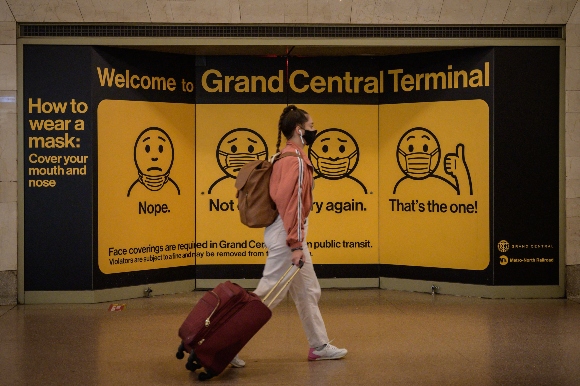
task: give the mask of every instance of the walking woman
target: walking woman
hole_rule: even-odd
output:
[[[288,141],[281,153],[292,152],[299,156],[282,158],[274,164],[270,182],[270,194],[277,207],[279,214],[275,222],[265,229],[264,237],[268,253],[262,277],[255,292],[259,297],[264,297],[292,263],[297,266],[303,260],[303,267],[285,291],[289,292],[297,308],[309,345],[308,360],[326,360],[343,358],[347,353],[347,349],[340,349],[330,344],[323,319],[318,306],[321,290],[307,245],[308,217],[312,205],[313,167],[304,151],[304,146],[312,144],[316,135],[310,115],[292,104],[283,110],[279,120],[277,150],[279,151],[282,134]],[[274,308],[285,297],[286,293],[282,293],[270,307]],[[243,363],[237,356],[232,363],[235,367],[237,360]]]

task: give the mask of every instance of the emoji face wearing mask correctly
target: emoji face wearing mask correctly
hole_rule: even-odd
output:
[[[351,135],[343,130],[335,128],[324,130],[317,135],[309,150],[309,157],[316,172],[323,178],[334,180],[343,178],[349,175],[355,168],[359,159],[359,151],[357,143]]]
[[[401,138],[397,147],[397,159],[400,169],[409,177],[413,179],[423,179],[432,175],[437,168],[440,161],[441,155],[439,142],[432,132],[424,128],[417,127],[407,131]]]
[[[174,160],[174,150],[172,141],[165,131],[156,127],[150,127],[142,132],[137,139],[134,148],[134,160],[137,167],[139,176],[138,180],[148,189],[152,191],[158,191],[165,185],[169,178],[169,174]]]
[[[216,151],[216,156],[219,165],[223,172],[227,175],[235,178],[242,166],[252,161],[259,160],[265,160],[268,156],[266,143],[262,137],[256,132],[250,129],[244,128],[237,128],[225,134],[219,142]]]

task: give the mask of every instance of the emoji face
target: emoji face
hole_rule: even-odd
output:
[[[441,155],[439,142],[432,132],[421,127],[417,127],[409,130],[402,136],[398,144],[397,151],[397,159],[400,169],[409,177],[415,179],[423,179],[433,174],[439,163]]]
[[[249,162],[257,160],[264,160],[268,158],[267,146],[265,140],[256,132],[250,129],[244,128],[237,128],[225,134],[219,142],[216,151],[216,158],[221,169],[225,174],[235,178],[242,166]]]
[[[152,127],[143,131],[136,140],[134,151],[134,157],[136,166],[143,175],[150,176],[160,176],[168,174],[172,166],[174,157],[174,150],[172,142],[168,135],[163,129]]]
[[[333,128],[324,130],[317,135],[309,150],[309,157],[316,172],[321,176],[327,179],[336,180],[348,176],[355,168],[359,159],[359,150],[358,145],[351,135],[345,131],[337,128]]]

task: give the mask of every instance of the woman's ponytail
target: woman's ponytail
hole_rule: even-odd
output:
[[[284,108],[279,120],[278,127],[278,139],[276,147],[278,152],[281,150],[279,149],[281,142],[281,133],[289,140],[292,136],[296,125],[302,125],[308,121],[307,112],[299,108],[294,105],[290,105]]]

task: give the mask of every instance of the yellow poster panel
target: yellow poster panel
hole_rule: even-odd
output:
[[[275,154],[279,117],[286,105],[250,104],[244,105],[222,104],[218,105],[200,104],[197,108],[197,140],[196,163],[198,167],[196,173],[196,231],[197,255],[196,264],[204,265],[219,264],[264,264],[267,252],[263,242],[263,228],[251,229],[241,223],[237,206],[235,179],[241,166],[250,161],[259,159],[264,160]],[[286,143],[282,139],[282,146]]]
[[[113,100],[104,100],[99,104],[97,114],[98,142],[98,261],[100,270],[105,274],[182,266],[194,264],[194,196],[195,106],[190,104]]]
[[[314,167],[314,176],[313,207],[309,217],[308,244],[315,264],[378,264],[378,258],[378,131],[378,106],[358,105],[301,105],[313,118],[315,128],[318,132],[316,139],[307,152]]]
[[[489,238],[489,107],[484,100],[466,100],[387,105],[380,106],[380,220],[381,250],[380,263],[385,264],[475,270],[484,270],[490,262]]]

